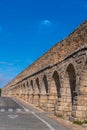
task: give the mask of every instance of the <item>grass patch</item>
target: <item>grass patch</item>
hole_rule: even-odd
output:
[[[82,122],[82,121],[77,120],[73,122],[73,123],[78,125],[87,124],[87,120]]]
[[[75,121],[73,121],[74,124],[81,125],[84,123],[78,120]]]

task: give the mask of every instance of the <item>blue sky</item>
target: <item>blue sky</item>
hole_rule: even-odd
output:
[[[58,42],[63,39],[70,33],[79,25],[87,19],[87,0],[36,0],[0,0],[0,87],[2,87],[6,84],[28,66],[48,50],[54,45]]]

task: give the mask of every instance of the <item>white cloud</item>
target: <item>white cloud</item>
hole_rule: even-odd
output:
[[[7,62],[1,61],[0,64],[2,65],[6,65],[11,66],[14,65]]]
[[[49,20],[46,19],[39,22],[39,24],[38,29],[39,33],[44,33],[45,34],[51,32],[51,31],[53,27],[53,23]]]
[[[44,20],[40,23],[43,25],[50,26],[52,25],[52,22],[49,20]]]

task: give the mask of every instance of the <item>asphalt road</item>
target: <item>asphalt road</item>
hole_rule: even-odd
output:
[[[0,100],[0,130],[68,130],[70,129],[66,128],[65,127],[61,125],[57,122],[47,117],[46,113],[40,111],[35,109],[30,106],[26,105],[19,101],[15,99],[13,99],[6,97],[1,97]]]

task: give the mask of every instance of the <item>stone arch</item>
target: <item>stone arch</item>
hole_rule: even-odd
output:
[[[23,83],[23,92],[25,95],[25,83]]]
[[[27,79],[26,84],[26,100],[28,103],[29,99],[29,83]]]
[[[41,90],[40,87],[39,78],[36,78],[36,85],[38,94],[40,94]]]
[[[66,117],[70,117],[72,113],[75,99],[76,95],[77,97],[76,86],[76,71],[74,65],[70,63],[70,65],[69,63],[66,69],[63,81],[62,97],[64,100],[63,104],[64,103],[65,104],[64,109],[64,113],[65,111],[64,116]]]
[[[29,90],[29,82],[27,80],[26,85]]]
[[[34,89],[33,80],[30,81],[30,87],[31,85],[30,89],[31,87],[30,91],[32,92],[33,95],[34,93]]]
[[[43,79],[44,86],[43,90],[45,94],[48,94],[49,93],[48,86],[47,76],[45,75],[44,74]]]
[[[48,110],[48,104],[49,96],[48,83],[47,76],[44,74],[42,78],[41,84],[42,83],[41,89],[40,102],[40,107],[44,110]]]
[[[59,75],[57,71],[54,71],[52,78],[53,78],[56,88],[54,90],[55,92],[53,93],[57,93],[57,97],[60,98],[61,96],[61,86],[60,82]]]
[[[23,86],[21,82],[21,96],[23,93]]]
[[[67,77],[69,81],[70,90],[71,98],[72,105],[73,105],[74,99],[74,98],[76,95],[76,73],[73,65],[71,64],[69,64],[67,68],[66,72],[68,75],[68,77]]]
[[[36,80],[35,91],[36,91],[34,99],[35,100],[36,106],[40,106],[40,97],[41,91],[40,87],[39,78],[37,76]]]
[[[33,80],[30,80],[30,94],[29,101],[32,105],[34,102],[34,94],[35,92]]]
[[[22,93],[23,91],[22,97],[24,101],[25,99],[25,95],[26,91],[25,93],[26,90],[25,83],[22,83]]]
[[[22,82],[20,86],[20,90],[21,98],[22,98],[23,91],[22,86]]]
[[[28,83],[28,81],[25,81],[25,92],[28,93],[28,88],[29,90],[28,86],[29,88]]]

